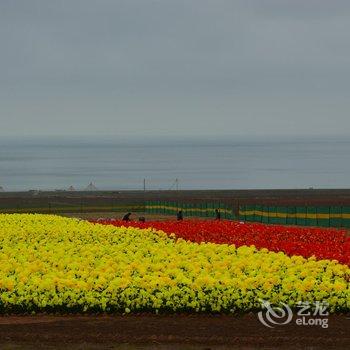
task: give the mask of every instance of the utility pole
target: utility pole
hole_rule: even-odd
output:
[[[143,179],[143,189],[145,193],[146,190],[146,179]]]
[[[177,177],[175,181],[176,185],[176,191],[178,191],[179,185],[179,181]]]

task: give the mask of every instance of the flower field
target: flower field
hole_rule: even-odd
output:
[[[150,221],[145,223],[137,222],[126,222],[115,220],[98,220],[99,223],[117,226],[129,226],[141,228],[152,228],[165,232],[169,234],[174,233],[176,237],[195,242],[209,242],[221,244],[233,244],[238,247],[254,245],[257,248],[265,248],[275,252],[283,252],[290,256],[295,255],[300,255],[304,257],[310,257],[314,256],[318,259],[334,259],[344,264],[350,265],[350,237],[346,237],[346,231],[337,229],[313,228],[307,228],[291,226],[271,225],[256,223],[248,223],[225,220],[218,221],[198,220],[170,221]]]
[[[141,229],[137,227],[124,227],[89,223],[85,221],[50,215],[0,215],[0,312],[35,312],[39,311],[56,312],[136,312],[140,311],[163,312],[189,311],[194,312],[238,312],[260,309],[260,299],[268,300],[273,303],[284,302],[294,307],[298,301],[323,301],[329,303],[331,311],[345,311],[350,309],[349,266],[327,259],[305,258],[299,255],[288,255],[283,252],[273,252],[268,249],[240,244],[239,247],[224,241],[218,243],[206,242],[204,232],[194,243],[181,238],[180,231],[175,232],[177,236],[160,231],[155,228]],[[339,231],[330,231],[337,242]]]

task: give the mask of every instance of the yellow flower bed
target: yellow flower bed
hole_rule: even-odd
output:
[[[285,302],[292,306],[299,301],[327,301],[333,310],[348,310],[350,306],[349,268],[334,261],[307,259],[297,256],[289,257],[282,253],[273,253],[265,249],[257,250],[253,247],[239,247],[206,243],[197,244],[174,239],[161,232],[93,224],[83,221],[47,215],[12,215],[2,214],[0,218],[0,312],[16,311],[27,312],[44,310],[68,312],[91,311],[119,311],[126,312],[142,310],[158,311],[204,311],[225,312],[244,311],[260,308],[260,298],[274,303]]]

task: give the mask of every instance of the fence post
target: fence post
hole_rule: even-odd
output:
[[[340,207],[341,215],[341,227],[343,228],[344,227],[343,222],[343,206]]]

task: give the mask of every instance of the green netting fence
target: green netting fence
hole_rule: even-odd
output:
[[[173,215],[175,216],[178,211],[182,210],[184,217],[200,217],[215,218],[215,209],[220,209],[221,218],[226,219],[237,219],[237,216],[234,211],[233,207],[223,203],[217,203],[213,202],[207,203],[182,203],[178,202],[158,201],[148,201],[145,205],[146,212],[152,214],[160,214]]]
[[[219,209],[221,214],[221,218],[227,219],[266,223],[273,224],[311,226],[330,227],[341,227],[350,228],[350,207],[344,206],[277,206],[255,205],[240,205],[238,210],[232,205],[225,203],[216,202],[198,203],[186,203],[162,201],[149,201],[145,203],[145,209],[147,213],[173,215],[175,216],[178,211],[182,209],[184,217],[200,217],[215,218],[215,209]]]
[[[298,225],[305,226],[336,227],[341,227],[350,228],[350,207],[344,206],[272,206],[250,205],[241,205],[239,208],[239,216],[240,220],[276,224]]]

